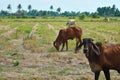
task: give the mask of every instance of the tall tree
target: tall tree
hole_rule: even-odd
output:
[[[33,6],[29,5],[28,6],[29,13],[31,11],[32,7]]]
[[[53,9],[53,5],[51,5],[50,8],[51,12]]]
[[[11,12],[11,8],[12,9],[10,4],[8,4],[7,8],[9,11],[10,12]]]
[[[120,16],[120,12],[118,8],[117,8],[115,12],[115,16]]]
[[[119,15],[119,10],[117,10],[117,9],[114,4],[111,8],[110,6],[108,7],[101,7],[97,8],[97,11],[100,16],[116,16],[116,14]]]
[[[111,9],[112,16],[115,16],[116,8],[114,4]]]
[[[17,7],[19,11],[20,11],[22,7],[20,3]]]
[[[57,9],[58,14],[61,10],[60,6],[58,9],[57,7]]]

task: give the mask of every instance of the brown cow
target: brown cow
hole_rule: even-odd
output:
[[[89,62],[91,70],[95,73],[95,80],[98,80],[99,78],[100,71],[103,71],[105,75],[106,79],[106,80],[110,80],[110,74],[109,70],[111,69],[113,70],[117,70],[120,74],[120,60],[119,62],[120,56],[120,44],[108,45],[102,45],[102,43],[98,43],[94,44],[93,41],[93,39],[89,38],[85,38],[84,40],[83,38],[83,43],[78,46],[77,49],[77,50],[81,48],[83,44],[84,46],[83,52],[85,53],[85,54]]]
[[[76,38],[76,46],[77,48],[78,44],[82,42],[81,39],[82,33],[82,29],[79,27],[70,27],[66,29],[62,29],[60,30],[58,35],[55,41],[54,40],[54,44],[53,44],[55,48],[59,51],[59,48],[62,43],[62,47],[61,51],[63,51],[63,49],[66,42],[66,50],[68,50],[68,41],[69,39],[73,39]]]

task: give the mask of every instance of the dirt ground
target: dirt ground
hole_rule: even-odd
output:
[[[7,47],[0,51],[0,80],[93,80],[94,78],[94,74],[90,69],[89,64],[85,56],[82,52],[82,50],[80,50],[80,52],[76,54],[75,55],[74,50],[70,50],[61,52],[54,51],[56,52],[51,52],[45,51],[46,46],[53,46],[51,41],[49,44],[42,47],[31,49],[31,42],[24,41],[23,38],[25,37],[20,37],[19,39],[15,39],[9,40],[9,46],[7,43]],[[36,37],[35,39],[41,38],[36,34],[35,35],[35,31],[37,28],[38,24],[36,24],[33,28],[29,35],[29,37]],[[120,74],[119,74],[115,71],[111,71],[111,76],[112,80],[120,80]],[[10,37],[11,34],[15,32],[17,28],[15,28],[11,30],[11,29],[7,32],[1,35],[3,36],[0,36],[6,38]],[[49,24],[48,23],[48,28],[52,30],[56,33],[59,31],[55,30],[53,26]],[[101,73],[100,80],[105,80],[103,73]],[[6,50],[10,50],[7,52],[6,51]],[[9,51],[11,50],[12,50],[10,53]],[[16,51],[13,51],[14,49]]]

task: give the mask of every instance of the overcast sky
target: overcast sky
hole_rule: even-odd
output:
[[[16,11],[17,9],[18,4],[21,4],[22,5],[22,9],[27,10],[28,10],[28,5],[30,4],[32,7],[32,9],[43,10],[50,10],[50,7],[52,4],[54,9],[52,10],[57,11],[55,10],[59,7],[61,8],[61,12],[68,11],[77,11],[75,12],[79,11],[82,12],[86,11],[91,12],[95,12],[98,7],[111,6],[111,8],[114,3],[119,10],[120,10],[120,0],[0,0],[0,10],[7,10],[7,9],[8,4],[11,4],[12,10],[12,12]]]

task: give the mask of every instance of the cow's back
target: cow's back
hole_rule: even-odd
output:
[[[82,29],[80,27],[76,26],[77,27],[71,27],[76,37],[78,37],[82,35]]]
[[[110,67],[114,69],[115,67],[115,69],[119,69],[120,71],[120,60],[119,62],[120,56],[120,44],[116,44],[116,45],[105,46],[103,47],[104,51],[103,49],[103,54],[105,58],[104,58],[106,62],[105,63],[105,64],[108,63]]]
[[[68,39],[81,38],[82,33],[82,29],[79,27],[68,27],[70,28],[62,29],[60,30],[58,35],[57,40],[58,42],[58,40],[63,42],[64,41],[68,40]]]

